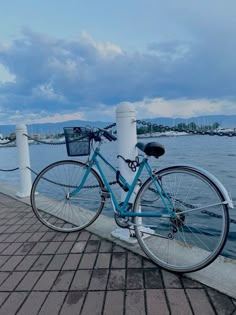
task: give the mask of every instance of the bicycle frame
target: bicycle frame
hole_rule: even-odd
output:
[[[113,206],[113,211],[123,217],[127,216],[132,217],[138,216],[139,217],[171,217],[175,217],[175,213],[169,209],[172,208],[173,210],[173,203],[169,196],[163,192],[163,189],[158,181],[154,179],[153,173],[151,168],[148,162],[148,158],[144,156],[140,164],[137,172],[131,184],[129,184],[123,176],[119,173],[119,179],[128,189],[128,191],[124,201],[123,200],[122,205],[119,204],[107,179],[102,169],[98,160],[98,156],[110,169],[114,173],[118,172],[106,159],[100,152],[100,148],[97,147],[88,163],[88,167],[83,177],[79,186],[75,190],[70,193],[69,197],[73,197],[82,189],[84,184],[91,169],[95,164],[106,188],[110,194],[112,200]],[[165,214],[159,212],[153,213],[145,212],[135,212],[127,211],[130,199],[138,182],[138,180],[144,168],[146,168],[148,174],[153,180],[156,189],[163,203],[163,207],[165,210]]]

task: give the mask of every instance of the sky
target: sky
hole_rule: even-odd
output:
[[[124,103],[133,105],[139,119],[158,117],[180,117],[187,118],[195,116],[224,114],[231,115],[236,114],[236,62],[235,54],[236,48],[236,0],[207,0],[203,1],[187,0],[98,0],[33,0],[9,1],[0,0],[0,124],[6,124],[56,122],[75,119],[114,122],[117,106]]]

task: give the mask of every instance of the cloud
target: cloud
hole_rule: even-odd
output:
[[[29,120],[31,114],[38,114],[37,119],[60,119],[76,113],[84,119],[107,119],[114,113],[116,105],[122,102],[130,102],[136,104],[139,111],[144,114],[174,116],[192,116],[204,113],[224,112],[224,106],[228,106],[230,114],[235,108],[236,94],[235,90],[236,72],[236,60],[229,46],[236,50],[236,40],[234,34],[220,36],[220,43],[209,25],[206,32],[201,33],[193,21],[190,25],[194,38],[182,40],[177,39],[158,42],[153,41],[147,45],[147,50],[142,52],[128,52],[112,42],[97,42],[88,34],[83,32],[77,40],[68,40],[52,38],[46,35],[33,32],[29,29],[24,29],[21,37],[13,41],[8,45],[0,44],[0,62],[14,77],[14,81],[0,82],[0,114],[4,110],[10,121],[19,120],[19,115],[13,114],[18,111]],[[45,116],[39,116],[46,112]]]
[[[15,82],[15,77],[9,73],[9,72],[4,66],[0,64],[0,84],[3,84],[7,82]]]
[[[144,117],[148,118],[153,117],[168,117],[179,118],[177,117],[188,118],[198,116],[223,114],[228,115],[235,113],[236,105],[235,107],[235,102],[217,99],[213,100],[205,99],[184,99],[186,98],[171,100],[172,99],[157,98],[152,99],[145,99],[140,102],[132,103],[135,107],[138,114],[139,118]]]

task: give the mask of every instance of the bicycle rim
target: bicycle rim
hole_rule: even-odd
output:
[[[83,186],[77,194],[73,197],[69,198],[69,194],[79,186],[88,166],[84,163],[70,160],[65,160],[54,163],[45,168],[36,178],[33,184],[31,192],[31,203],[34,212],[40,221],[48,227],[55,230],[65,232],[77,231],[82,229],[94,222],[99,215],[103,208],[105,200],[101,193],[103,186],[103,184],[98,174],[92,169],[89,173]]]
[[[172,214],[168,216],[161,197],[158,193],[152,179],[148,179],[141,188],[137,196],[134,207],[134,211],[138,212],[141,206],[142,212],[149,212],[151,217],[135,218],[135,229],[136,235],[141,247],[150,259],[160,266],[168,270],[176,272],[192,272],[203,268],[210,264],[219,254],[223,247],[227,238],[229,226],[228,207],[223,203],[224,199],[220,191],[212,181],[198,171],[187,167],[171,167],[156,173],[155,177],[162,187],[164,196],[163,198],[166,203],[170,199]],[[161,217],[154,217],[151,215],[160,211]]]

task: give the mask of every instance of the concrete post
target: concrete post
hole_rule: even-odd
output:
[[[126,159],[134,160],[137,155],[137,150],[136,145],[137,141],[136,122],[136,112],[133,105],[127,103],[123,103],[118,106],[116,110],[116,125],[117,129],[118,149],[118,155],[122,156]],[[123,159],[119,158],[118,163],[119,170],[123,176],[124,176],[128,183],[132,183],[135,173],[128,166]],[[119,228],[112,232],[112,236],[123,240],[129,242],[136,242],[136,238],[130,238],[129,232],[127,229],[123,229]],[[121,202],[125,199],[127,193],[121,189]]]
[[[31,173],[28,167],[30,167],[30,163],[29,150],[28,141],[27,137],[23,134],[27,134],[27,129],[25,125],[24,124],[20,124],[16,126],[16,140],[18,155],[18,159],[20,178],[20,183],[19,190],[20,191],[15,194],[19,197],[22,198],[30,196],[31,188],[32,184],[31,177]]]

